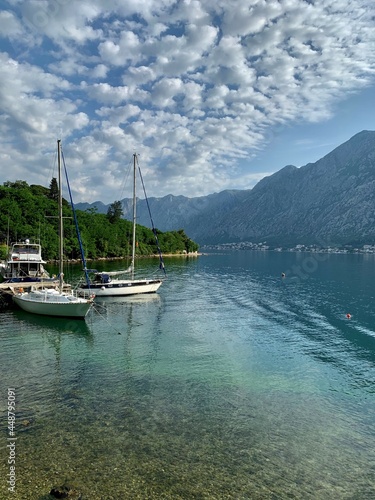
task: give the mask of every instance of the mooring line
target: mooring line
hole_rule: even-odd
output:
[[[99,307],[101,307],[105,310],[104,306],[94,302],[92,306],[96,313],[102,317],[113,330],[115,330],[120,336],[122,333],[123,332],[118,331],[115,326],[111,323],[109,321],[99,310]],[[140,323],[136,321],[132,320],[133,325],[136,326],[142,326],[143,323]]]
[[[117,330],[114,325],[110,323],[106,317],[100,312],[98,308],[99,304],[97,304],[93,303],[93,306],[92,306],[96,313],[100,315],[107,323],[113,330],[117,332],[117,334],[121,335],[123,333]]]

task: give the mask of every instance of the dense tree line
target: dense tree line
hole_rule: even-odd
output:
[[[8,239],[10,242],[28,239],[35,241],[39,239],[43,250],[43,257],[47,260],[58,259],[58,223],[57,186],[56,179],[52,179],[50,188],[34,185],[28,185],[25,181],[5,182],[0,188],[0,240],[3,244],[1,258],[4,258],[5,244]],[[131,255],[132,235],[132,223],[122,218],[121,203],[116,201],[110,207],[107,214],[96,213],[95,209],[89,209],[85,211],[76,211],[77,219],[86,259],[125,257]],[[167,232],[155,231],[162,253],[180,253],[198,251],[198,245],[188,238],[182,229],[177,231]],[[64,229],[64,251],[66,259],[77,259],[81,256],[70,204],[64,198],[63,203]],[[157,253],[157,248],[155,236],[152,230],[143,226],[137,225],[136,238],[136,255],[151,255]]]

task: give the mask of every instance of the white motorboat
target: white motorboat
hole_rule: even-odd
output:
[[[7,257],[0,267],[0,271],[3,281],[9,283],[26,283],[52,281],[57,280],[53,277],[50,277],[49,273],[45,270],[44,266],[45,262],[42,257],[42,253],[41,244],[32,242],[27,238],[25,241],[21,241],[11,244],[9,252]]]

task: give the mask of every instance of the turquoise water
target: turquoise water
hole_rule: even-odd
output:
[[[195,259],[166,259],[168,277],[156,295],[100,300],[85,321],[37,317],[15,309],[0,313],[0,356],[2,453],[0,467],[0,498],[44,500],[53,486],[69,483],[86,499],[328,499],[375,499],[375,325],[374,288],[375,255],[324,255],[243,251],[205,255]],[[7,493],[6,475],[9,471],[7,441],[8,436],[6,407],[8,387],[16,387],[16,493]]]

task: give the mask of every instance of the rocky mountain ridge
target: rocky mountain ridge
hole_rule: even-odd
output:
[[[375,131],[362,131],[318,161],[298,168],[289,164],[269,177],[264,178],[250,190],[228,190],[202,197],[191,198],[169,195],[162,198],[148,198],[155,226],[164,232],[183,228],[190,237],[202,245],[246,241],[266,241],[272,245],[288,245],[316,243],[326,246],[332,244],[375,243]],[[146,201],[140,200],[137,206],[139,224],[150,226]],[[91,204],[77,204],[77,208],[82,209],[96,206],[99,211],[106,212],[109,207],[99,202]],[[125,198],[122,202],[125,218],[131,218],[131,201]]]

